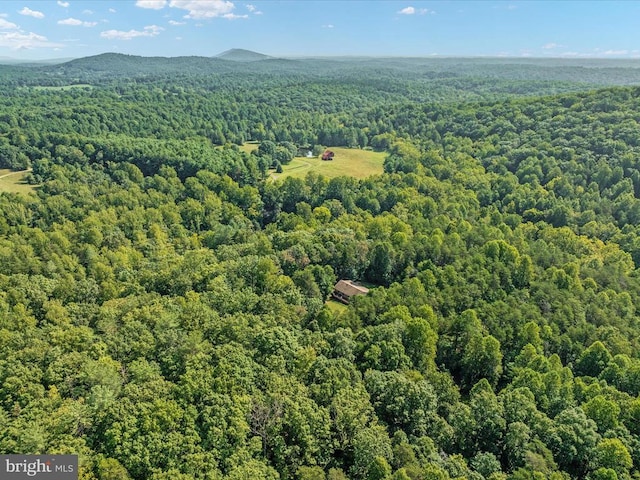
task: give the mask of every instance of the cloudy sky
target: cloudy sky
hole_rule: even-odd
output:
[[[79,57],[108,52],[117,52],[147,56],[214,55],[231,48],[244,48],[275,56],[342,55],[570,57],[640,58],[640,1],[580,1],[576,0],[510,1],[335,0],[249,1],[210,0],[1,0],[0,5],[0,57],[35,59]]]

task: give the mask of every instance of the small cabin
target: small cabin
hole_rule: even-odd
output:
[[[349,280],[341,280],[334,286],[334,290],[332,294],[333,298],[347,305],[353,296],[360,295],[366,295],[369,291],[369,289],[363,286]]]
[[[322,160],[328,161],[329,160],[333,160],[335,155],[333,151],[327,150],[322,154]]]

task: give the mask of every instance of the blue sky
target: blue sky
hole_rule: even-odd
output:
[[[260,0],[1,0],[0,5],[0,57],[35,59],[88,56],[106,52],[117,52],[147,56],[214,55],[231,48],[244,48],[275,56],[361,55],[404,56],[471,56],[640,58],[640,1],[513,1],[331,0],[264,1]]]

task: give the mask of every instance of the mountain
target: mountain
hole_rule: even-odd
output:
[[[73,60],[72,58],[43,59],[41,60],[27,60],[4,56],[0,56],[0,64],[5,65],[13,65],[34,66],[51,65],[64,63]]]
[[[398,76],[417,81],[423,86],[427,83],[438,82],[466,90],[464,79],[489,78],[513,82],[526,82],[529,87],[513,86],[511,93],[519,94],[526,91],[529,95],[531,82],[547,82],[544,88],[548,90],[550,83],[556,83],[553,92],[575,90],[576,82],[596,86],[627,84],[640,85],[640,65],[629,60],[450,58],[313,57],[305,58],[281,58],[241,49],[232,49],[213,57],[193,56],[169,57],[147,57],[117,53],[105,53],[57,64],[13,63],[3,64],[8,58],[0,58],[0,78],[10,79],[17,85],[62,85],[84,83],[95,85],[122,79],[141,81],[173,80],[179,78],[208,78],[212,83],[224,76],[233,75],[239,81],[251,83],[254,75],[268,75],[275,78],[300,81],[304,79],[345,79],[363,85],[377,84],[379,88],[395,90]]]
[[[241,62],[251,62],[270,59],[274,57],[251,51],[243,49],[230,49],[215,56],[214,58],[223,59],[223,60]]]
[[[61,64],[43,66],[37,70],[49,78],[59,80],[66,79],[76,83],[91,83],[121,78],[140,79],[206,76],[225,74],[253,74],[260,73],[280,75],[284,71],[292,73],[314,72],[314,67],[299,61],[282,59],[244,50],[235,50],[225,52],[215,57],[188,56],[174,57],[147,57],[117,53],[106,53],[77,59]]]
[[[136,78],[163,75],[181,75],[188,74],[205,75],[228,70],[228,63],[216,58],[190,56],[180,57],[146,57],[116,53],[105,53],[98,55],[76,59],[66,63],[45,67],[46,71],[50,74],[61,76],[82,77],[88,75],[100,77],[106,76],[111,77],[125,77]]]

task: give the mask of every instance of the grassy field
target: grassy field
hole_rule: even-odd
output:
[[[259,142],[247,142],[240,146],[239,145],[239,149],[247,153],[250,153],[258,148],[260,144]]]
[[[335,314],[339,314],[343,313],[347,310],[348,306],[344,304],[332,299],[325,301],[325,304],[329,309],[331,311]]]
[[[86,88],[90,89],[93,88],[92,85],[86,84],[73,84],[75,85],[55,86],[35,86],[31,88],[38,90],[61,91],[65,91],[80,88]]]
[[[308,172],[312,171],[321,174],[326,177],[331,178],[339,176],[351,176],[357,178],[365,178],[372,175],[383,173],[383,163],[386,156],[385,152],[378,152],[356,149],[352,149],[337,147],[329,147],[335,154],[334,160],[330,161],[323,161],[319,158],[303,158],[297,157],[289,164],[283,166],[283,173],[277,174],[273,173],[272,178],[283,178],[289,176],[300,178],[304,178]]]
[[[27,193],[34,191],[35,186],[27,184],[24,181],[28,171],[22,171],[16,172],[6,169],[0,169],[0,192]]]

